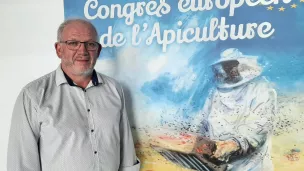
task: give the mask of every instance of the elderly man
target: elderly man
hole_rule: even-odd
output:
[[[119,171],[139,171],[140,165],[136,157],[131,131],[127,116],[124,95],[121,86],[113,79],[95,71],[94,66],[102,48],[98,41],[98,37],[96,29],[90,22],[80,19],[74,19],[63,22],[58,29],[58,42],[54,43],[57,55],[61,60],[61,65],[54,71],[30,83],[24,87],[18,97],[13,111],[8,150],[7,171]]]
[[[198,118],[196,118],[198,131],[203,136],[198,138],[195,147],[193,151],[199,156],[202,155],[217,162],[228,164],[228,170],[239,171],[269,171],[273,170],[270,153],[271,145],[271,138],[273,127],[273,121],[276,111],[276,91],[270,87],[268,82],[264,77],[260,77],[262,70],[254,56],[243,55],[238,49],[231,48],[222,52],[220,59],[211,65],[215,75],[216,81],[216,87],[211,93],[207,99],[204,107]]]

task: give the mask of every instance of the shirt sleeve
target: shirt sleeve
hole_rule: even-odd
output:
[[[140,162],[138,158],[136,156],[132,134],[129,123],[125,106],[125,100],[122,88],[121,90],[122,92],[122,100],[123,106],[121,110],[122,114],[120,122],[120,126],[121,146],[121,150],[120,148],[121,153],[120,162],[120,166],[119,171],[139,171],[140,169]]]
[[[214,90],[211,90],[208,94],[208,96],[207,96],[202,110],[194,117],[192,123],[191,121],[190,131],[195,133],[201,136],[209,136],[209,124],[207,120],[209,114],[212,106],[212,102]]]
[[[36,110],[31,102],[31,100],[23,90],[19,95],[15,103],[12,116],[11,123],[9,138],[7,156],[7,171],[41,171],[39,152],[39,145],[38,147],[39,136],[37,128],[38,128],[37,119],[37,115]]]
[[[240,155],[244,155],[248,154],[252,152],[256,149],[262,146],[271,135],[275,123],[274,119],[276,112],[276,100],[277,96],[275,90],[271,89],[264,89],[256,92],[256,97],[251,101],[251,105],[249,111],[245,115],[243,119],[242,124],[238,125],[236,133],[233,139],[239,144],[240,150],[238,151]]]

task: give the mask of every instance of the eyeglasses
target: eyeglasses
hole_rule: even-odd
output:
[[[102,46],[97,42],[93,41],[88,41],[84,42],[73,40],[68,40],[66,41],[61,41],[58,43],[64,43],[66,44],[68,49],[73,50],[78,50],[80,48],[80,44],[83,43],[85,47],[88,51],[94,51],[98,49],[98,48]]]

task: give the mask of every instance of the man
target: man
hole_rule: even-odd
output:
[[[54,71],[30,83],[24,87],[18,97],[13,111],[8,150],[7,171],[119,171],[139,171],[140,165],[136,157],[132,136],[127,116],[124,96],[121,86],[111,78],[99,73],[94,70],[94,66],[102,48],[98,42],[98,37],[96,29],[90,22],[80,19],[74,19],[63,22],[58,29],[57,37],[58,41],[55,45],[57,55],[61,60],[61,65]]]
[[[271,138],[276,110],[276,91],[270,87],[269,83],[264,77],[260,77],[262,70],[254,56],[243,55],[238,49],[231,48],[222,52],[219,60],[211,65],[215,75],[216,81],[216,87],[207,99],[203,110],[196,119],[199,130],[198,131],[202,136],[198,138],[193,152],[200,156],[204,156],[210,159],[223,164],[228,164],[228,170],[239,171],[271,171],[273,168],[270,154],[271,144]]]

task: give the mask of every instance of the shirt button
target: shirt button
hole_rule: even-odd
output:
[[[83,91],[86,92],[86,90]]]
[[[94,129],[91,129],[91,132],[94,132]]]
[[[94,154],[97,154],[97,151],[94,151]]]
[[[89,109],[86,111],[90,112],[90,109]]]

